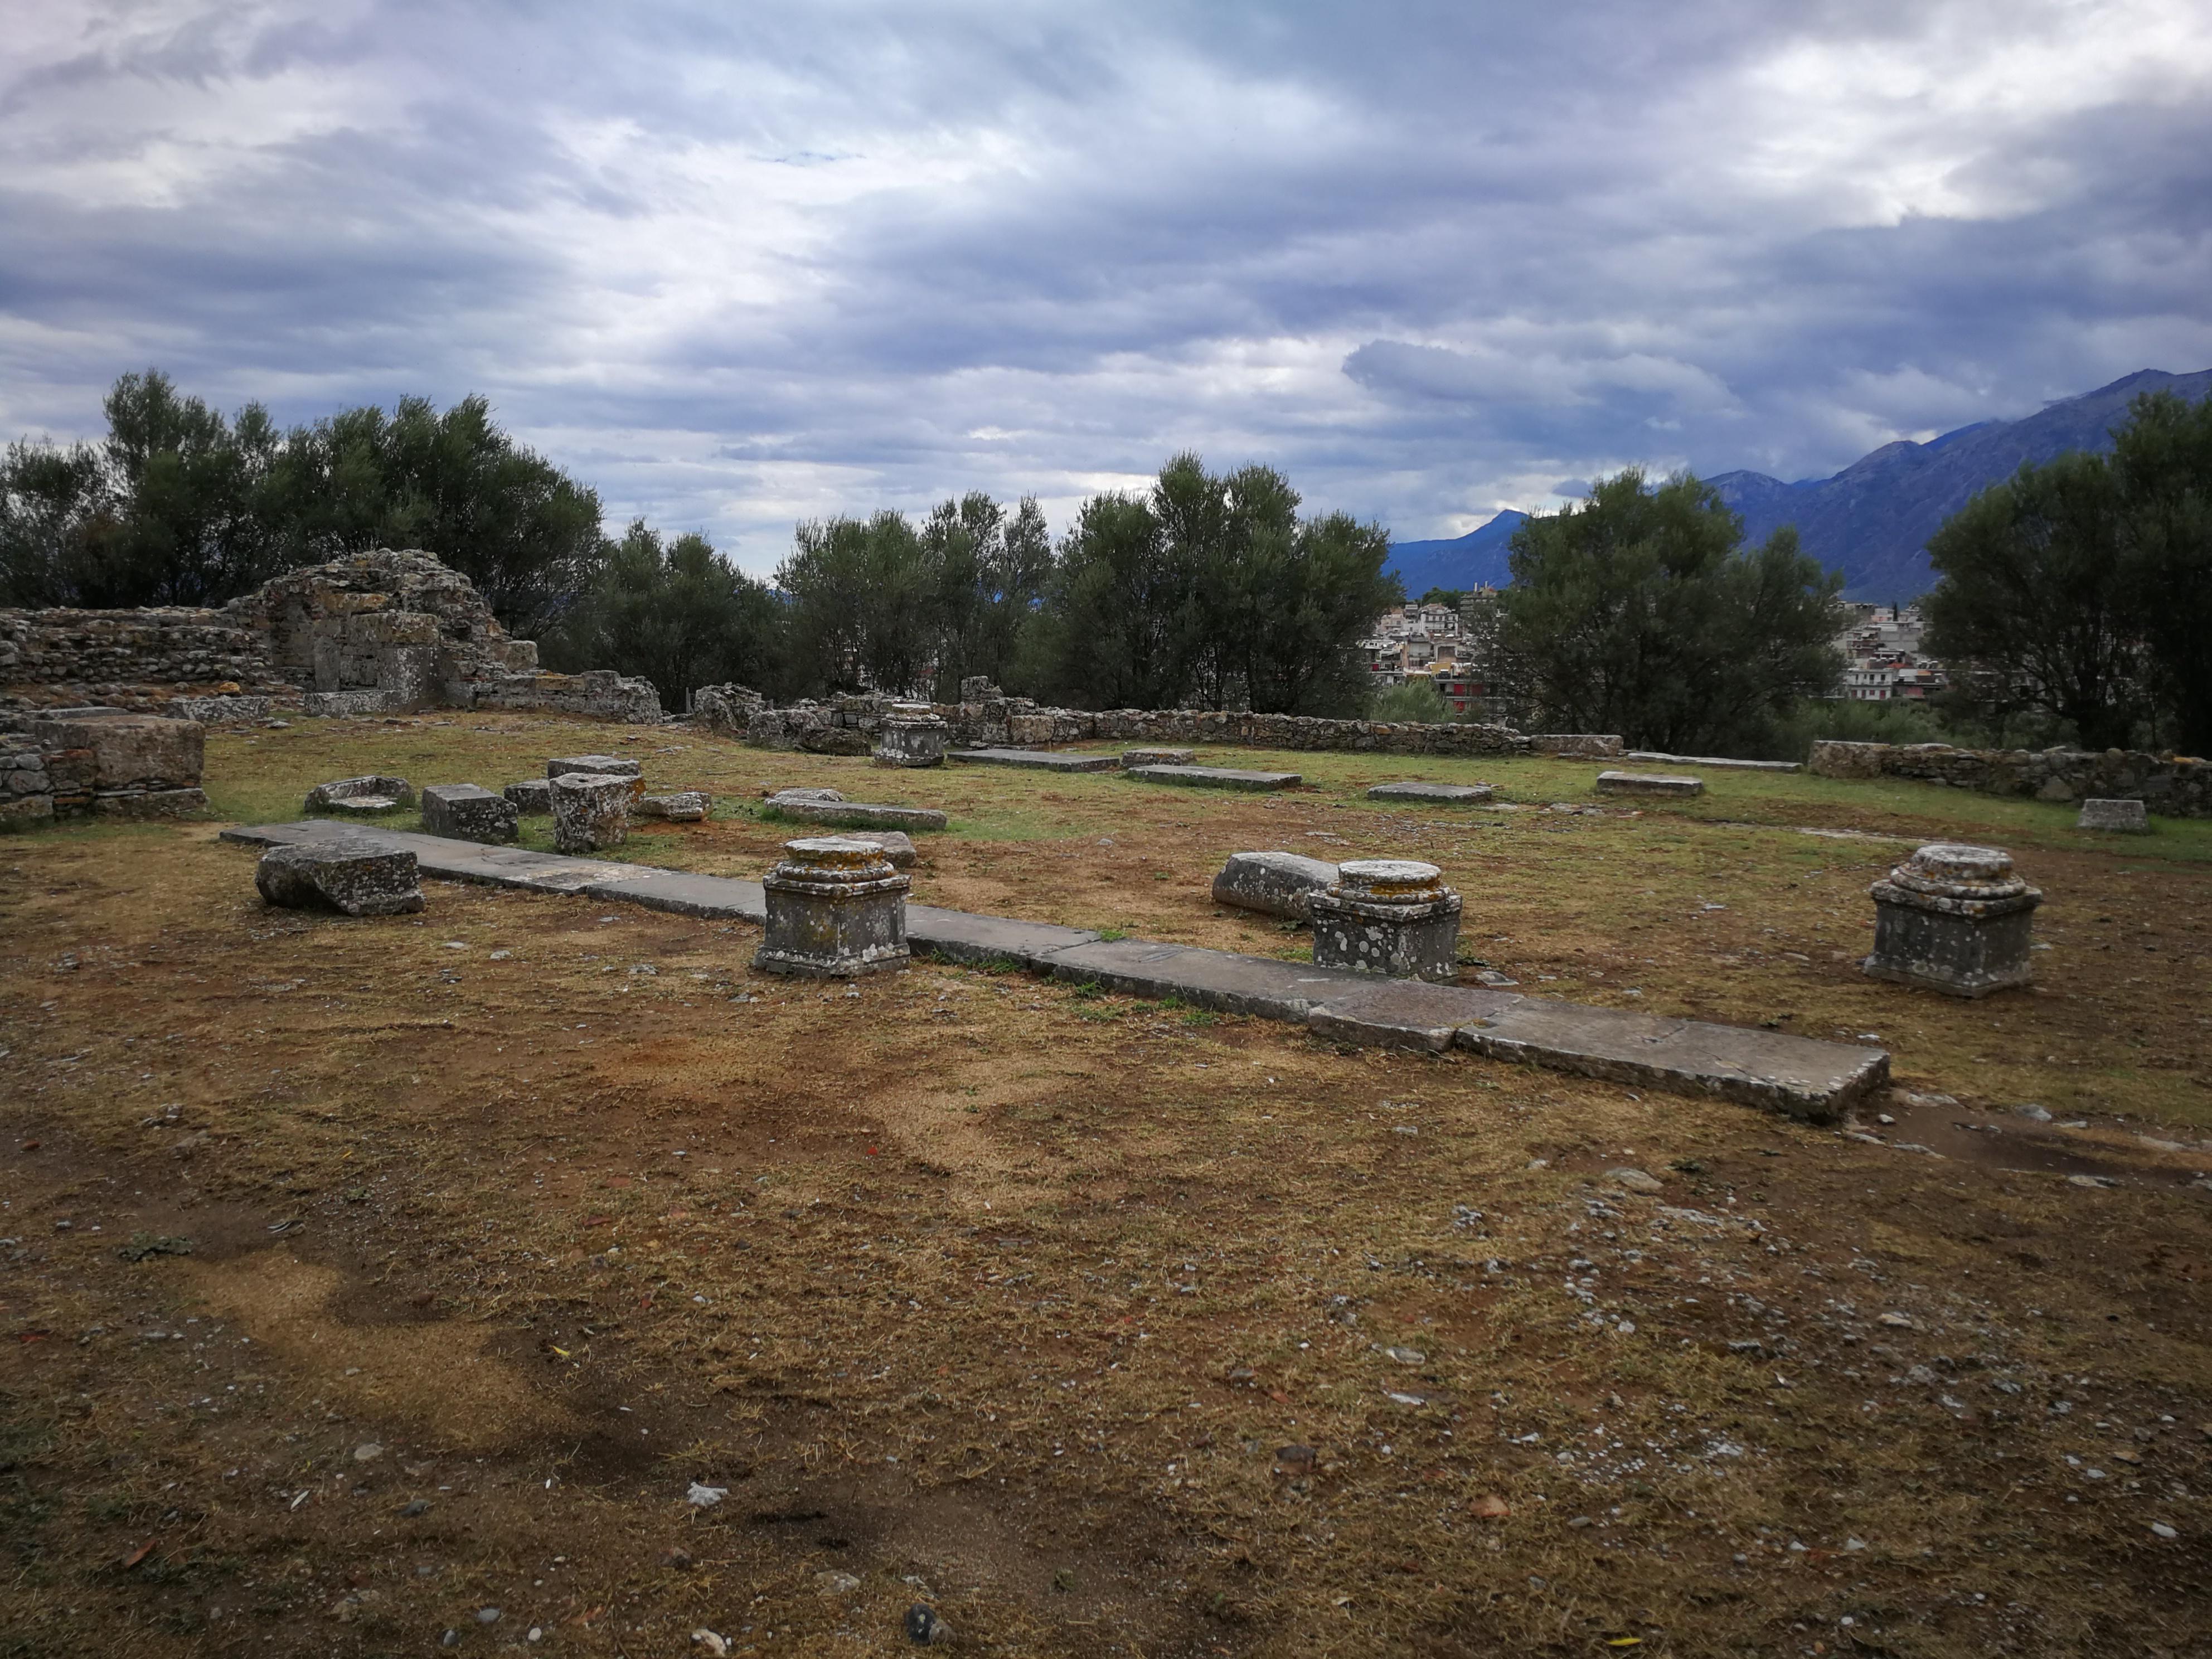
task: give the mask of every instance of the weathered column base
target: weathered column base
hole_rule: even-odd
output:
[[[911,884],[872,842],[842,837],[803,837],[786,843],[785,857],[763,879],[767,914],[766,935],[750,965],[757,970],[800,977],[851,978],[871,973],[902,970],[910,963],[905,929],[905,899]]]
[[[1415,860],[1349,860],[1339,866],[1336,884],[1310,896],[1315,964],[1390,976],[1449,982],[1456,973],[1456,945],[1462,902],[1460,896],[1443,885],[1437,866]]]
[[[936,767],[945,763],[949,724],[924,704],[897,705],[884,718],[872,757],[876,764],[904,768]]]
[[[1970,999],[2026,984],[2032,979],[2032,916],[2043,895],[2013,873],[2010,855],[2001,850],[1940,842],[1923,848],[1869,890],[1877,906],[1875,949],[1861,965],[1868,975]]]

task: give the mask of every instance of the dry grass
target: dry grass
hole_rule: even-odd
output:
[[[197,827],[68,831],[0,842],[0,1074],[6,1077],[0,1530],[12,1554],[0,1653],[421,1651],[452,1626],[466,1649],[678,1654],[701,1625],[765,1654],[890,1651],[905,1606],[927,1596],[972,1648],[1015,1654],[1650,1652],[2182,1653],[2206,1645],[2207,1270],[2205,944],[2208,838],[2188,830],[2119,850],[2081,845],[2051,808],[1802,780],[1719,779],[1696,812],[1595,816],[1376,811],[1358,789],[1416,769],[1345,757],[1297,757],[1314,790],[1263,800],[997,771],[915,775],[645,733],[649,775],[741,800],[799,781],[948,805],[956,831],[925,840],[919,899],[1285,954],[1304,937],[1212,910],[1199,889],[1236,847],[1423,853],[1468,896],[1468,945],[1535,989],[1808,1030],[1880,1030],[1909,1084],[1962,1104],[1887,1108],[1937,1158],[1700,1103],[1461,1059],[1337,1050],[1289,1029],[928,963],[848,995],[750,975],[754,933],[593,903],[434,884],[427,916],[356,923],[264,911],[242,852]],[[1957,1006],[1863,980],[1867,881],[1892,844],[1800,836],[1798,826],[2001,839],[2047,890],[2045,994]],[[319,777],[371,769],[495,784],[608,729],[520,720],[313,725],[213,740],[210,789],[228,815],[278,816]],[[788,830],[741,813],[636,837],[638,859],[751,874]],[[1497,781],[1516,799],[1588,800],[1586,764],[1419,767]],[[2092,1124],[2047,1132],[1997,1109],[2027,1099]],[[191,1240],[191,1255],[118,1258],[135,1235]],[[1662,1176],[1656,1197],[1608,1180],[1620,1164]],[[684,1504],[694,1478],[731,1490],[712,1510]]]

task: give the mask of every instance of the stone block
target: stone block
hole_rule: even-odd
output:
[[[1148,782],[1248,792],[1267,792],[1295,787],[1303,782],[1300,774],[1188,765],[1147,765],[1127,769],[1126,776]]]
[[[950,758],[967,763],[983,764],[1069,774],[1118,770],[1122,762],[1117,756],[1065,752],[1015,748],[983,748],[951,751]]]
[[[368,775],[329,781],[314,787],[307,795],[303,809],[306,814],[352,817],[374,817],[404,810],[416,805],[416,793],[410,783],[402,777]]]
[[[302,715],[312,718],[340,718],[386,713],[397,705],[390,692],[374,690],[303,692],[301,701]]]
[[[1662,798],[1691,798],[1702,795],[1705,788],[1703,781],[1694,776],[1612,770],[1599,773],[1595,787],[1598,793],[1616,795]]]
[[[475,784],[427,786],[422,792],[422,825],[426,834],[491,845],[515,842],[519,836],[518,810],[514,803]]]
[[[1339,877],[1336,865],[1282,850],[1233,853],[1213,880],[1211,895],[1216,903],[1302,921],[1310,921],[1312,896],[1333,885]]]
[[[904,913],[908,879],[895,871],[874,845],[852,839],[830,836],[799,838],[786,843],[784,859],[763,879],[767,910],[766,933],[751,964],[757,970],[803,977],[842,978],[905,969],[909,960]]]
[[[1365,792],[1368,799],[1380,801],[1428,805],[1453,805],[1486,802],[1493,799],[1494,788],[1487,784],[1463,785],[1412,781],[1376,785]]]
[[[896,830],[854,830],[843,832],[843,838],[874,845],[894,867],[902,869],[909,867],[916,862],[918,854],[915,843],[906,833]]]
[[[546,776],[550,781],[568,774],[638,778],[642,775],[639,761],[606,755],[593,754],[554,758],[547,762]]]
[[[2076,828],[2095,831],[2142,834],[2149,832],[2150,827],[2146,804],[2139,799],[2083,799]]]
[[[904,768],[936,767],[944,763],[950,728],[946,721],[933,713],[927,705],[902,704],[894,706],[881,720],[873,758],[877,764]]]
[[[170,720],[148,715],[89,713],[64,717],[33,717],[27,722],[27,733],[46,749],[89,750],[91,764],[89,781],[96,792],[195,787],[202,781],[205,728],[198,721]]]
[[[1310,899],[1316,965],[1395,977],[1449,982],[1456,974],[1456,945],[1462,907],[1461,896],[1443,884],[1436,866],[1416,860],[1347,860],[1340,866],[1337,882]]]
[[[209,802],[204,792],[197,787],[182,788],[130,790],[99,793],[93,797],[90,808],[95,816],[135,820],[151,820],[191,816],[208,811]]]
[[[1190,765],[1195,762],[1196,750],[1186,748],[1135,748],[1124,750],[1121,757],[1121,765],[1126,768],[1155,765]]]
[[[1869,975],[1972,999],[2028,982],[2031,977],[2032,915],[2042,896],[2014,872],[2010,856],[2001,849],[1939,842],[1922,848],[1869,890],[1876,904],[1875,947],[1862,965]]]
[[[602,851],[622,845],[627,836],[635,778],[630,775],[569,772],[550,780],[555,846],[559,852],[574,854]]]
[[[635,805],[638,817],[677,822],[697,822],[706,819],[711,807],[711,796],[705,792],[694,790],[657,795],[641,796]]]
[[[256,886],[266,902],[284,908],[328,908],[353,917],[416,913],[424,908],[416,854],[364,837],[331,836],[310,842],[272,847],[262,855],[256,870]]]
[[[842,828],[939,830],[947,827],[946,815],[940,811],[896,805],[796,799],[781,796],[770,799],[766,806],[782,817]]]
[[[532,816],[549,814],[552,810],[550,781],[532,779],[507,784],[502,791],[503,797],[514,806],[520,815]]]
[[[1757,771],[1792,775],[1804,769],[1800,762],[1745,759],[1728,757],[1687,756],[1656,751],[1630,751],[1624,758],[1652,764],[1698,766],[1715,769]]]
[[[847,799],[841,792],[829,787],[796,787],[775,791],[767,795],[767,804],[772,807],[798,803],[842,803]]]

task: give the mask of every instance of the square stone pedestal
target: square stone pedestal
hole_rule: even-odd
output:
[[[1862,965],[1869,975],[1971,999],[2029,982],[2031,977],[2032,915],[2043,896],[2014,873],[2009,854],[1999,849],[1940,843],[1922,848],[1869,890],[1876,904],[1875,947]]]
[[[836,978],[904,969],[910,961],[905,928],[905,901],[910,884],[874,844],[845,836],[802,837],[786,843],[784,858],[763,879],[767,915],[765,937],[751,963],[756,969],[794,976]]]
[[[1443,884],[1437,866],[1415,860],[1349,860],[1339,866],[1336,884],[1311,896],[1310,904],[1314,932],[1315,964],[1396,977],[1449,982],[1456,972],[1456,943],[1462,903],[1460,896]]]

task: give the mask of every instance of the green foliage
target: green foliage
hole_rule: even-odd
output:
[[[1432,586],[1420,596],[1419,603],[1424,605],[1438,605],[1455,610],[1458,610],[1468,595],[1468,591]]]
[[[2212,756],[2212,398],[2191,405],[2167,392],[2140,396],[2131,406],[2130,421],[2117,431],[2112,463],[2124,514],[2122,544],[2130,610],[2138,618],[2149,659],[2153,692],[2183,747],[2198,756]]]
[[[1297,491],[1274,470],[1254,465],[1225,476],[1209,475],[1199,457],[1187,453],[1170,459],[1146,499],[1108,494],[1086,501],[1067,537],[1030,642],[1030,674],[1049,696],[1081,707],[1170,707],[1189,700],[1218,708],[1245,704],[1263,713],[1350,714],[1365,702],[1365,677],[1355,645],[1377,614],[1403,597],[1395,578],[1384,575],[1388,536],[1341,514],[1300,520]]]
[[[564,669],[604,667],[649,678],[659,690],[664,708],[679,713],[689,690],[734,680],[756,689],[772,688],[780,680],[781,606],[764,585],[738,572],[702,535],[687,534],[664,546],[661,537],[639,519],[608,551],[593,586],[546,637],[541,651],[549,666]]]
[[[1017,680],[1021,635],[1039,605],[1052,568],[1052,547],[1042,511],[1034,498],[1024,497],[1010,517],[1004,507],[983,492],[972,492],[936,507],[919,531],[921,552],[937,590],[937,700],[957,702],[962,679],[981,675],[1004,688]]]
[[[1453,711],[1431,680],[1417,679],[1376,691],[1370,704],[1369,719],[1395,723],[1444,723],[1455,718]]]
[[[1526,521],[1515,532],[1510,558],[1516,581],[1498,597],[1498,678],[1551,729],[1620,732],[1634,746],[1684,751],[1745,752],[1770,740],[1774,724],[1797,699],[1829,690],[1841,670],[1833,640],[1842,623],[1837,578],[1799,551],[1794,529],[1778,530],[1759,548],[1743,550],[1741,521],[1707,484],[1684,474],[1653,487],[1633,468],[1598,483],[1586,503]]]
[[[2144,707],[2142,653],[2118,552],[2120,520],[2117,479],[2102,456],[2075,452],[2042,465],[2026,465],[2010,479],[1981,492],[1944,524],[1929,544],[1930,561],[1943,578],[1923,602],[1931,653],[1950,664],[1963,699],[1984,717],[1999,720],[2022,708],[2038,708],[2069,723],[2081,741],[2096,749],[2126,744]]]
[[[935,649],[938,593],[921,539],[903,515],[886,509],[866,519],[840,517],[799,525],[794,552],[776,571],[776,585],[788,596],[792,657],[799,689],[809,691],[856,690],[866,684],[898,696],[922,693]]]
[[[1806,761],[1816,741],[1834,740],[1893,744],[1968,743],[1976,734],[1957,729],[1942,710],[1918,701],[1905,699],[1872,701],[1828,697],[1802,699],[1777,719],[1766,740],[1746,757]]]
[[[510,629],[530,638],[590,580],[601,550],[599,498],[501,430],[483,398],[470,397],[441,414],[424,398],[404,398],[391,415],[368,406],[280,433],[261,404],[247,404],[232,421],[151,370],[119,378],[104,404],[110,434],[100,446],[15,442],[0,462],[0,594],[11,604],[88,605],[219,605],[287,568],[378,546],[426,549],[471,578]]]
[[[2212,752],[2212,400],[2191,405],[2166,392],[2137,397],[2108,457],[2080,451],[2032,465],[1976,495],[1929,540],[1929,556],[1942,579],[1925,601],[1931,651],[1949,664],[1960,713],[2001,732],[2015,725],[2097,748],[2173,740],[2197,753]]]

